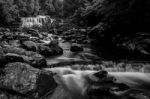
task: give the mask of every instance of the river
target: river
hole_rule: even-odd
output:
[[[71,43],[69,42],[64,42],[66,43],[61,42],[59,43],[60,47],[62,47],[64,51],[63,54],[55,57],[51,57],[47,58],[48,65],[57,64],[57,63],[66,62],[72,62],[87,61],[97,61],[102,59],[95,53],[93,51],[90,47],[89,45],[81,45],[84,47],[84,51],[80,52],[72,52],[70,51]]]

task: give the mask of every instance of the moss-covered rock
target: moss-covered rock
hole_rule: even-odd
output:
[[[27,64],[23,63],[10,63],[5,66],[5,69],[1,71],[2,75],[0,77],[1,78],[0,83],[0,89],[2,89],[8,92],[8,93],[12,92],[15,97],[15,95],[27,97],[30,98],[38,98],[42,97],[48,93],[53,93],[53,92],[57,85],[55,81],[54,80],[53,75],[54,74],[50,73],[36,69]]]

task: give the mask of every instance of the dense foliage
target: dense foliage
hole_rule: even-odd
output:
[[[90,1],[86,0],[88,1],[76,11],[78,13],[75,13],[73,18],[73,22],[79,25],[85,25],[91,27],[91,31],[89,33],[89,37],[93,38],[98,40],[98,43],[101,43],[100,47],[105,49],[104,51],[116,54],[117,53],[124,54],[129,56],[130,55],[123,51],[127,50],[130,52],[135,52],[147,54],[150,54],[149,51],[149,39],[150,31],[149,27],[150,23],[150,10],[149,5],[150,7],[150,2],[147,0],[94,0]],[[135,53],[136,57],[139,54]],[[95,45],[98,46],[100,45]]]
[[[20,17],[26,17],[40,15],[47,15],[55,17],[60,17],[65,18],[72,15],[77,8],[80,3],[78,0],[0,0],[0,21],[1,25],[7,26],[10,25],[15,24],[13,23],[18,22]]]

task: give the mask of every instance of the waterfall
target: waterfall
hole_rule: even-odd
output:
[[[20,26],[23,27],[31,27],[35,26],[35,25],[39,27],[44,26],[42,25],[48,22],[52,23],[51,24],[56,20],[52,18],[51,18],[48,16],[42,16],[40,15],[36,17],[25,17],[21,18],[22,25]]]

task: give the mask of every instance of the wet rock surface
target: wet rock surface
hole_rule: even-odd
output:
[[[1,37],[2,35],[1,39],[2,43],[1,41],[1,46],[6,46],[6,45],[15,47],[19,47],[20,49],[20,47],[26,50],[36,52],[38,53],[39,49],[40,51],[39,47],[40,45],[49,47],[49,48],[54,50],[52,51],[55,51],[52,55],[62,54],[62,48],[59,47],[58,42],[58,40],[57,42],[58,38],[57,36],[53,36],[51,33],[51,35],[46,32],[45,33],[41,32],[37,32],[36,30],[25,30],[27,31],[19,32],[13,32],[7,31],[1,32]],[[61,52],[58,52],[58,48],[60,50],[61,48]],[[51,43],[56,41],[57,43],[53,43],[53,44]],[[37,34],[38,35],[33,35],[33,34]],[[30,33],[27,32],[31,31],[30,32]],[[36,36],[39,35],[41,36]],[[53,45],[52,47],[50,46]],[[55,41],[54,39],[55,37]],[[49,56],[51,56],[50,54]]]
[[[2,29],[1,34],[1,40],[0,44],[1,48],[1,64],[4,65],[10,62],[24,62],[29,64],[37,68],[39,68],[47,66],[47,63],[45,57],[51,57],[55,56],[60,55],[63,53],[63,49],[59,46],[58,39],[58,37],[51,34],[49,34],[46,32],[37,32],[39,31],[32,29],[31,31],[30,29],[28,30],[17,31],[13,32],[9,30],[8,32],[7,29]]]
[[[38,51],[38,47],[36,43],[32,41],[25,41],[25,43],[24,41],[22,45],[23,47],[23,48],[29,51],[37,52]]]
[[[84,50],[82,46],[78,44],[72,44],[72,46],[70,48],[71,51],[74,52],[79,52]]]
[[[141,64],[137,63],[137,64],[122,62],[115,63],[111,61],[107,62],[98,57],[94,56],[93,51],[84,46],[83,45],[88,43],[87,36],[87,32],[83,29],[72,29],[60,36],[63,38],[67,38],[63,41],[59,41],[57,36],[54,34],[54,40],[51,34],[43,32],[34,32],[39,34],[39,36],[31,33],[27,34],[23,32],[14,32],[13,36],[10,32],[6,33],[7,35],[1,38],[0,49],[0,57],[1,69],[0,79],[1,77],[0,86],[0,98],[5,99],[41,99],[39,98],[46,99],[64,99],[70,98],[68,94],[61,86],[57,85],[53,77],[53,73],[42,70],[40,68],[49,67],[70,67],[77,70],[103,70],[116,72],[119,71],[124,72],[128,71],[135,72],[149,72],[149,63]],[[100,89],[94,88],[92,86],[88,89],[89,93],[93,99],[98,99],[92,96],[99,94],[98,91],[101,92],[110,93],[107,89],[111,88],[112,84],[104,86],[106,87],[101,86]],[[143,51],[140,52],[144,53],[148,53],[148,47],[143,46],[144,50],[140,47]],[[141,40],[142,39],[138,38],[139,44],[143,44],[141,41],[148,43],[149,45],[148,40],[145,41]],[[57,62],[52,64],[55,60],[54,56],[58,56],[56,55],[61,55],[56,58]],[[66,46],[66,42],[70,42],[70,46]],[[49,57],[51,58],[52,55],[52,60],[51,61],[47,58]],[[129,46],[128,42],[124,45]],[[5,35],[3,31],[1,35]],[[141,99],[144,99],[141,94]],[[102,94],[105,96],[107,94]],[[97,96],[102,98],[102,96]]]
[[[6,58],[6,63],[11,62],[24,62],[29,64],[37,68],[45,67],[47,63],[46,62],[45,56],[44,58],[42,55],[41,55],[35,52],[29,51],[27,51],[21,48],[10,47],[7,47],[3,48],[3,49],[6,54],[4,57]],[[16,58],[16,60],[14,59],[12,58]],[[7,59],[8,57],[8,61]],[[8,53],[10,54],[7,54]]]
[[[45,57],[52,56],[54,52],[51,48],[50,48],[47,46],[43,45],[39,45],[39,53],[42,55],[47,56]]]
[[[7,64],[3,70],[2,71],[3,74],[1,75],[0,88],[9,92],[10,91],[16,93],[16,95],[19,95],[30,98],[39,98],[45,95],[49,92],[54,90],[57,85],[55,81],[54,82],[53,74],[51,73],[45,72],[38,69],[36,69],[27,64],[23,63],[16,62],[18,63],[13,63]]]
[[[7,63],[14,62],[24,62],[23,56],[22,58],[20,55],[12,53],[8,53],[4,55],[4,57],[7,62]]]
[[[39,32],[35,30],[21,31],[16,30],[18,31],[13,32],[4,28],[0,32],[0,65],[1,63],[0,70],[0,99],[38,99],[46,97],[47,95],[51,96],[55,90],[57,86],[57,84],[54,79],[53,77],[53,73],[42,70],[40,69],[47,66],[47,62],[45,56],[47,57],[52,56],[59,55],[63,53],[63,49],[58,45],[58,41],[57,40],[53,41],[53,37],[50,37],[53,35],[48,35],[48,33],[39,33]],[[55,39],[59,39],[57,38],[55,37]]]

